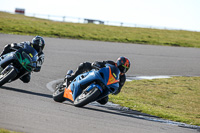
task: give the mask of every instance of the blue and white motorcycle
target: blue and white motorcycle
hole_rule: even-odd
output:
[[[72,102],[74,106],[78,107],[82,107],[94,101],[97,101],[109,95],[110,94],[114,93],[118,90],[119,86],[119,79],[120,73],[119,69],[115,66],[114,65],[106,64],[106,66],[102,68],[100,68],[93,66],[95,68],[88,72],[86,72],[77,76],[67,87],[65,82],[61,85],[62,86],[57,88],[53,94],[53,97],[54,101],[59,102],[63,102],[67,100]],[[71,72],[72,74],[72,70],[70,70]]]

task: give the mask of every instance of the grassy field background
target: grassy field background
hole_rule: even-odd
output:
[[[17,14],[11,14],[3,12],[0,12],[0,33],[22,34],[23,35],[38,35],[51,37],[70,38],[75,39],[96,40],[103,41],[118,42],[133,43],[142,44],[161,45],[170,46],[193,47],[200,48],[200,32],[183,31],[179,30],[180,31],[174,30],[162,30],[156,29],[140,28],[122,27],[102,25],[90,24],[68,23],[51,21],[49,20],[35,18]]]
[[[116,42],[135,43],[142,44],[161,45],[170,46],[191,47],[200,48],[200,32],[183,31],[140,28],[121,27],[91,24],[83,24],[71,23],[57,22],[31,17],[27,17],[23,15],[4,13],[6,12],[0,12],[0,33],[12,34],[31,35],[40,35],[46,37],[53,37],[66,38],[77,39],[94,40]],[[115,96],[115,95],[110,96],[110,101],[130,108],[131,109],[136,110],[163,118],[195,125],[200,125],[200,77],[174,77],[169,79],[143,80],[138,80],[130,82],[126,82],[120,94]]]

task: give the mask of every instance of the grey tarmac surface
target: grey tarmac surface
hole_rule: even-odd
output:
[[[70,132],[74,133],[79,132],[86,133],[90,132],[103,133],[101,132],[130,133],[136,132],[143,133],[192,133],[198,132],[197,130],[180,127],[163,123],[149,121],[132,117],[126,114],[100,107],[89,105],[82,108],[73,107],[70,102],[60,103],[54,102],[52,98],[52,92],[46,88],[46,84],[54,80],[63,78],[68,69],[74,69],[82,62],[87,61],[91,62],[97,60],[115,60],[121,55],[126,56],[131,60],[132,65],[127,75],[129,76],[162,75],[175,75],[196,76],[200,76],[200,49],[190,48],[169,47],[131,44],[104,42],[64,39],[46,38],[45,36],[46,46],[44,51],[45,55],[45,61],[40,73],[32,73],[32,78],[30,84],[25,84],[18,80],[0,87],[0,128],[2,128],[29,133],[57,133]],[[0,34],[0,51],[2,51],[5,44],[15,42],[30,41],[34,36],[9,35],[5,34]]]

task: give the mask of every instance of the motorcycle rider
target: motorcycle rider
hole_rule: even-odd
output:
[[[67,82],[67,87],[73,79],[80,74],[93,69],[93,66],[95,66],[99,68],[101,68],[105,67],[106,64],[109,64],[114,65],[119,68],[120,71],[119,86],[118,90],[114,93],[115,95],[119,93],[124,84],[126,80],[126,76],[125,73],[129,70],[130,66],[130,62],[128,58],[124,57],[119,57],[116,62],[108,60],[109,61],[104,61],[100,62],[96,61],[92,63],[88,62],[81,63],[77,69],[71,76],[67,74],[65,78],[65,79]],[[105,104],[108,102],[108,96],[107,96],[103,98],[102,99],[97,101],[99,103],[104,105]]]
[[[44,39],[40,36],[35,36],[32,40],[31,42],[27,41],[19,43],[15,43],[7,44],[4,48],[4,49],[0,55],[1,56],[13,51],[15,51],[21,48],[26,44],[27,44],[34,48],[38,53],[38,57],[39,57],[37,61],[37,65],[36,69],[34,69],[35,72],[39,72],[44,61],[44,55],[43,51],[45,44],[45,43]],[[21,80],[25,83],[31,82],[30,81],[31,77],[31,73],[29,73],[20,78],[20,80]]]

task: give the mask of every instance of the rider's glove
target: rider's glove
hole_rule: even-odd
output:
[[[23,48],[23,44],[21,43],[13,43],[9,45],[11,46],[11,48],[15,50],[20,49],[18,48]]]
[[[35,72],[39,72],[44,61],[44,55],[41,55],[37,61],[36,68],[34,70]]]
[[[101,67],[99,63],[96,61],[91,64],[92,68],[93,66],[96,67],[100,68]]]

